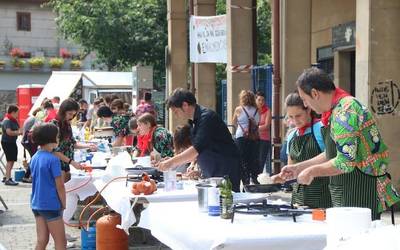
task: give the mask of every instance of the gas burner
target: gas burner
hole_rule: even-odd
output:
[[[292,217],[294,222],[296,222],[296,216],[302,215],[307,213],[311,213],[311,210],[303,209],[297,209],[290,205],[276,205],[268,204],[266,199],[261,203],[239,204],[235,204],[233,207],[233,215],[231,221],[233,224],[235,213],[243,214],[258,215],[268,216],[269,215],[273,216]]]

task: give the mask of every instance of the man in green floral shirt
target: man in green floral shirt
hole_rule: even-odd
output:
[[[333,206],[346,207],[366,207],[372,209],[372,219],[379,219],[382,212],[396,203],[400,201],[400,197],[392,185],[390,176],[387,172],[389,161],[388,150],[379,132],[376,122],[368,109],[357,100],[341,89],[336,87],[327,74],[318,68],[313,67],[304,71],[297,81],[298,91],[304,102],[318,113],[322,115],[321,119],[325,126],[322,132],[324,137],[326,148],[325,152],[310,160],[293,165],[285,166],[281,172],[281,176],[286,179],[296,178],[300,184],[310,184],[315,177],[324,176],[331,176],[329,185]]]

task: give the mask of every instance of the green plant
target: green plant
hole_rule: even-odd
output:
[[[30,59],[29,58],[28,62],[31,66],[42,67],[45,63],[45,58],[43,57],[34,57]]]
[[[70,62],[70,66],[73,68],[81,68],[82,66],[82,62],[79,60],[73,60]]]
[[[50,58],[49,63],[50,67],[53,68],[60,68],[64,63],[64,59],[62,58],[56,57],[54,58]]]
[[[23,60],[16,57],[11,60],[11,64],[15,67],[24,67],[26,63],[27,62]]]

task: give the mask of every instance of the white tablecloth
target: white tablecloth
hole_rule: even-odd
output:
[[[137,197],[152,202],[191,201],[197,200],[197,192],[194,182],[185,182],[183,190],[177,190],[169,192],[165,192],[161,189],[157,190],[153,195],[141,195],[135,196],[130,192],[132,182],[126,182],[126,180],[118,180],[111,183],[100,193],[107,203],[113,210],[121,214],[122,227],[127,230],[135,222],[135,218],[131,208],[131,200],[133,200]],[[77,207],[78,200],[83,200],[101,190],[112,177],[105,176],[105,171],[99,170],[94,170],[91,177],[86,173],[72,171],[71,180],[65,184],[67,193],[66,202],[66,208],[63,215],[64,221],[69,222],[73,215]],[[68,191],[73,189],[77,189],[69,193]]]
[[[205,213],[199,212],[197,202],[176,202],[172,203],[150,203],[147,209],[142,212],[141,220],[139,226],[150,229],[153,235],[165,244],[174,249],[247,249],[290,250],[294,249],[299,250],[319,250],[324,248],[326,244],[326,231],[327,227],[325,223],[311,220],[311,215],[303,215],[297,218],[297,223],[293,222],[292,218],[284,217],[266,217],[258,215],[250,215],[236,214],[234,222],[216,217],[209,216]]]
[[[66,208],[63,215],[64,221],[69,222],[77,207],[78,200],[82,200],[94,194],[102,189],[111,178],[105,178],[105,172],[101,170],[94,170],[91,177],[89,174],[72,171],[71,176],[71,180],[64,184],[67,192],[66,199]],[[133,213],[131,207],[128,189],[125,186],[126,181],[116,181],[107,186],[101,193],[102,197],[106,200],[108,206],[121,215],[121,226],[127,233],[129,227],[136,221]]]
[[[75,173],[71,173],[71,180],[65,183],[66,195],[66,208],[63,214],[63,218],[65,222],[69,222],[73,215],[77,207],[78,200],[83,200],[90,196],[95,194],[97,191],[96,187],[93,184],[94,179],[99,178],[95,173],[92,177],[92,181],[90,175]],[[88,183],[85,185],[83,184]]]

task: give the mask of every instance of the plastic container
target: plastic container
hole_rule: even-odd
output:
[[[197,184],[196,186],[198,193],[198,200],[199,210],[202,212],[208,212],[208,189],[212,186],[208,184]]]
[[[95,250],[96,248],[96,229],[94,226],[90,226],[86,232],[86,230],[82,228],[81,231],[81,249],[86,250]]]
[[[176,190],[176,181],[177,183],[176,176],[176,171],[172,170],[171,170],[163,173],[164,181],[165,185],[164,190],[167,192]]]
[[[25,171],[22,169],[17,169],[16,171],[15,169],[14,176],[14,180],[18,182],[22,181],[23,178],[25,174]]]
[[[219,200],[220,194],[219,189],[215,186],[211,186],[208,190],[208,215],[213,216],[219,216],[220,214],[220,198]]]

